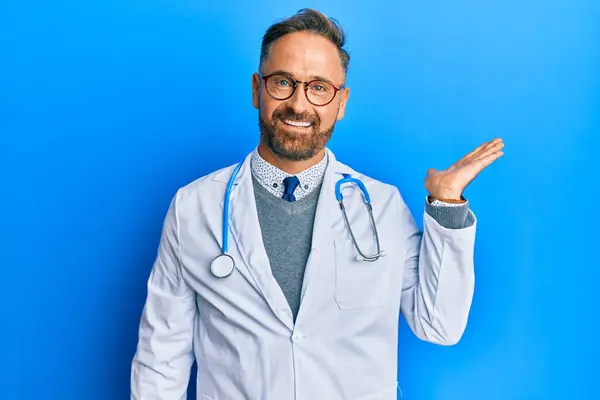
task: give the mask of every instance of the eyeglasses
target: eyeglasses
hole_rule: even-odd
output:
[[[267,93],[276,100],[285,100],[290,98],[294,93],[299,83],[304,84],[304,90],[307,100],[312,104],[316,106],[324,106],[330,103],[335,97],[337,93],[343,86],[337,87],[328,82],[319,80],[314,80],[307,82],[298,81],[288,75],[277,73],[260,77],[264,80]]]

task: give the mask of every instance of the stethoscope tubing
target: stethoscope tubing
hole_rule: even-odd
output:
[[[356,259],[360,261],[374,262],[386,254],[380,248],[379,236],[373,214],[370,196],[363,182],[358,179],[350,177],[350,174],[343,174],[343,178],[336,182],[335,191],[335,195],[338,202],[354,246],[359,254]],[[358,244],[345,210],[342,193],[341,186],[347,183],[354,183],[359,187],[364,197],[364,202],[367,209],[374,234],[376,243],[376,253],[372,255],[367,255],[362,252]],[[243,164],[243,161],[237,164],[227,184],[225,195],[223,211],[222,252],[211,264],[211,270],[214,276],[220,278],[229,276],[235,268],[235,263],[232,257],[228,254],[229,212],[231,194],[238,174]],[[228,267],[228,273],[216,273],[212,265],[217,265],[216,260],[225,256],[231,259],[231,272]]]

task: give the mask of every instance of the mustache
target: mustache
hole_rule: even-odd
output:
[[[296,122],[308,122],[317,127],[320,122],[318,116],[306,112],[299,114],[290,108],[280,109],[274,111],[272,116],[273,120],[290,120]]]

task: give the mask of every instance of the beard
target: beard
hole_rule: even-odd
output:
[[[272,115],[271,121],[266,121],[261,117],[259,112],[259,122],[261,141],[267,145],[270,150],[280,158],[292,161],[302,161],[310,159],[323,149],[333,134],[335,123],[329,128],[322,131],[320,129],[320,118],[316,115],[307,113],[297,114],[289,107],[275,110]],[[278,122],[283,122],[283,120],[310,122],[312,132],[300,133],[283,129],[277,127]]]

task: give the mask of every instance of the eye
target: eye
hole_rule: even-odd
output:
[[[286,76],[282,75],[275,75],[269,78],[269,83],[274,87],[282,89],[287,89],[293,87],[294,85],[290,78]]]
[[[323,93],[331,91],[332,89],[331,85],[327,83],[319,81],[315,81],[317,82],[312,82],[309,87],[310,90],[315,93]]]

